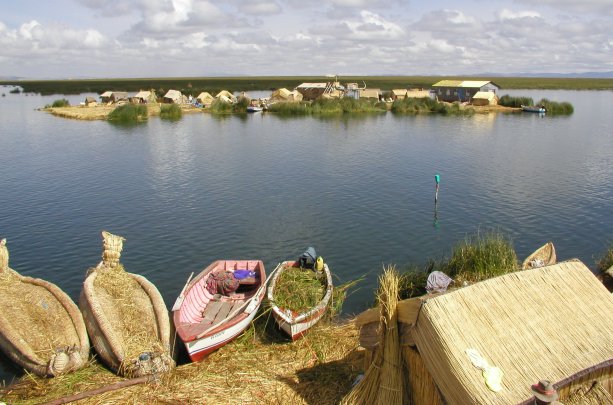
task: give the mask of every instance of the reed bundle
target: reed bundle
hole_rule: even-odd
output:
[[[297,313],[301,313],[309,310],[316,306],[322,299],[325,293],[324,279],[320,278],[318,273],[309,269],[288,266],[279,274],[274,291],[274,299],[275,303],[279,308],[288,309]]]
[[[397,308],[399,291],[400,277],[394,266],[385,269],[383,274],[379,279],[379,288],[377,294],[377,300],[381,308],[380,333],[379,344],[375,351],[374,359],[362,378],[347,396],[343,399],[342,403],[347,405],[352,404],[362,404],[366,405],[375,404],[387,405],[402,404],[404,399],[404,368],[398,330]]]

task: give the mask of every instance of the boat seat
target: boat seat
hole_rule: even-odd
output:
[[[247,278],[239,279],[239,285],[253,285],[257,283],[256,277],[245,277]]]

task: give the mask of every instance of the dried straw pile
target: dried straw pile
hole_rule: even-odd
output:
[[[301,313],[309,310],[315,307],[322,299],[326,290],[324,284],[326,278],[320,278],[325,274],[308,269],[288,266],[284,268],[278,277],[274,291],[274,299],[275,303],[279,308],[288,309],[297,313]]]
[[[42,359],[50,358],[56,349],[67,342],[79,342],[78,335],[73,327],[67,328],[63,325],[72,325],[72,321],[65,309],[52,293],[43,287],[23,282],[21,277],[13,271],[0,272],[0,308],[10,309],[10,314],[5,314],[14,332],[26,339],[36,355]]]
[[[407,394],[404,390],[405,376],[399,337],[397,310],[400,280],[400,276],[394,267],[387,267],[379,280],[379,289],[377,295],[377,300],[381,308],[380,334],[379,343],[374,355],[374,359],[365,373],[363,378],[343,400],[342,404],[376,404],[387,405],[402,404]]]
[[[113,331],[118,334],[118,338],[123,342],[124,358],[129,360],[139,356],[142,352],[161,352],[165,349],[158,338],[159,334],[157,319],[148,294],[144,291],[134,277],[125,271],[122,265],[118,265],[112,268],[102,268],[97,270],[98,274],[94,282],[99,305],[105,309],[105,313]]]
[[[356,350],[357,332],[352,322],[336,325],[319,323],[301,340],[291,343],[287,342],[274,325],[273,319],[262,316],[242,336],[212,354],[202,362],[183,365],[161,376],[158,384],[150,383],[110,392],[90,398],[82,403],[94,404],[125,403],[238,404],[338,404],[343,395],[348,392],[362,364],[362,352]],[[39,403],[110,384],[121,380],[100,366],[92,366],[73,374],[75,377],[49,380],[43,379],[25,379],[9,391],[0,392],[0,399],[8,402],[30,404]]]

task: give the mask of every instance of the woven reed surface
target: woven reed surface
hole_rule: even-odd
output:
[[[559,381],[591,366],[613,358],[613,297],[584,264],[578,261],[569,261],[547,267],[512,273],[476,284],[426,301],[422,307],[414,333],[417,348],[448,404],[518,403],[531,397],[530,385],[541,379]],[[477,349],[490,366],[499,367],[503,372],[501,392],[495,393],[487,388],[481,371],[473,366],[465,352],[469,348]]]
[[[41,281],[39,285],[34,284],[10,269],[8,271],[0,273],[0,308],[2,308],[3,321],[0,327],[4,333],[10,333],[13,338],[20,340],[13,343],[21,346],[23,350],[39,360],[41,364],[45,366],[56,349],[74,345],[80,347],[81,343],[72,319],[60,301],[44,285],[49,283]]]
[[[114,340],[120,344],[122,348],[114,348],[121,352],[120,356],[124,362],[137,357],[144,352],[161,352],[166,350],[159,339],[158,323],[155,312],[148,294],[133,277],[130,273],[125,272],[120,265],[112,269],[104,268],[97,270],[97,276],[94,281],[95,297],[95,305],[104,313],[104,317],[100,316],[96,321],[108,323],[107,327],[114,335]]]

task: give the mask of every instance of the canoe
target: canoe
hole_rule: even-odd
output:
[[[279,278],[286,269],[300,267],[298,261],[285,261],[278,265],[268,287],[268,293],[267,297],[270,303],[272,313],[277,325],[295,341],[301,337],[323,317],[331,300],[333,289],[332,275],[326,262],[324,263],[322,281],[324,285],[325,291],[320,301],[313,307],[309,309],[298,313],[287,308],[280,308],[275,302],[275,289],[277,288]],[[304,270],[308,272],[314,270]]]
[[[129,377],[136,377],[170,371],[175,365],[170,353],[170,322],[168,312],[161,295],[155,286],[144,277],[127,272],[118,261],[124,238],[104,232],[105,248],[102,262],[96,267],[89,270],[82,288],[79,304],[89,334],[96,352],[105,364],[118,375]]]
[[[549,242],[542,246],[524,260],[522,264],[522,269],[528,269],[552,265],[556,263],[556,255],[555,248],[552,242]]]
[[[521,105],[522,111],[526,112],[541,113],[546,113],[546,108],[543,106],[527,106]]]
[[[228,343],[242,333],[250,324],[254,318],[265,295],[266,275],[263,262],[259,260],[219,260],[212,263],[193,279],[186,284],[172,308],[174,324],[178,335],[184,343],[191,360],[195,362],[200,361],[209,354]],[[218,293],[223,276],[229,285],[236,280],[238,287],[234,292]]]
[[[81,368],[88,363],[90,345],[85,325],[79,309],[69,296],[54,284],[41,279],[23,276],[8,267],[8,251],[6,247],[6,239],[1,239],[0,244],[0,347],[8,358],[29,372],[39,376],[58,376]]]

